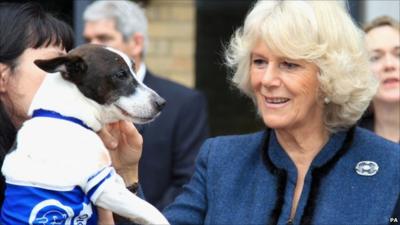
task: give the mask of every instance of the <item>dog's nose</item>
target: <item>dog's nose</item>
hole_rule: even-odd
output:
[[[156,99],[155,104],[157,110],[160,111],[164,108],[166,104],[166,100],[160,97]]]

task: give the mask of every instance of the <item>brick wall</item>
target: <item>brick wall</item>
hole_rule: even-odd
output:
[[[149,22],[149,37],[150,41],[146,62],[151,71],[157,74],[180,83],[189,87],[194,87],[195,77],[194,59],[195,47],[195,4],[194,0],[151,0],[146,8],[146,12]]]

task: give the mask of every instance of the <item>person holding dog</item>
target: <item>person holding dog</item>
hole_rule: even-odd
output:
[[[378,91],[374,98],[370,107],[361,121],[360,125],[368,129],[389,140],[400,143],[400,26],[399,22],[388,16],[383,16],[377,18],[365,25],[364,30],[366,33],[365,41],[370,55],[370,67],[373,73],[379,79],[379,86]]]
[[[226,52],[227,63],[233,72],[232,83],[253,100],[265,125],[265,130],[251,134],[210,138],[203,145],[197,158],[195,173],[180,195],[163,211],[171,224],[388,224],[392,218],[400,219],[400,153],[398,145],[355,125],[376,93],[378,84],[369,70],[367,53],[363,41],[363,32],[355,25],[343,3],[339,1],[293,1],[283,0],[267,1],[259,0],[248,14],[243,25],[234,33]],[[138,157],[132,150],[131,158]],[[125,166],[137,167],[137,163]]]
[[[0,39],[0,107],[0,164],[2,165],[5,155],[13,149],[17,131],[28,118],[27,113],[33,97],[43,80],[46,73],[38,68],[33,62],[37,59],[48,59],[63,55],[73,47],[73,32],[69,25],[47,13],[36,3],[19,4],[15,3],[0,3],[0,28],[1,32]],[[122,121],[108,125],[98,133],[110,152],[114,166],[119,174],[123,177],[125,182],[128,187],[137,182],[134,177],[138,174],[135,168],[124,166],[136,163],[141,154],[142,138],[132,124]],[[113,221],[108,221],[107,214],[104,210],[99,209],[98,219],[100,224],[109,224]],[[0,181],[0,209],[3,203],[5,183],[3,175]],[[131,157],[132,151],[138,150],[135,154],[137,158]]]
[[[4,155],[10,150],[15,140],[17,130],[27,118],[28,109],[34,95],[44,77],[45,72],[41,70],[32,63],[36,59],[42,59],[49,58],[64,54],[73,47],[73,36],[72,29],[65,23],[47,14],[36,4],[28,4],[24,5],[7,3],[1,3],[0,8],[0,28],[2,32],[0,39],[0,121],[0,138],[1,162],[3,162]],[[2,176],[2,187],[1,194],[4,195],[4,179]]]
[[[138,79],[168,101],[161,114],[156,120],[143,126],[137,126],[144,139],[143,151],[139,166],[139,174],[141,186],[146,194],[146,199],[160,210],[173,201],[176,196],[181,192],[182,186],[188,182],[194,170],[194,161],[200,146],[208,135],[208,125],[206,99],[201,93],[155,75],[148,69],[145,63],[146,52],[148,48],[147,20],[143,10],[134,2],[123,0],[119,1],[96,1],[87,7],[83,16],[85,22],[83,36],[88,43],[101,44],[115,48],[125,53],[134,61]]]

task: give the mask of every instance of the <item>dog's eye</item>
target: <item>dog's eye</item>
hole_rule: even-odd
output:
[[[128,73],[125,71],[120,71],[116,73],[115,72],[114,77],[115,77],[119,79],[126,79],[128,77]]]

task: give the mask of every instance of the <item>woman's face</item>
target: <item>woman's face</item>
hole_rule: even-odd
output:
[[[306,126],[315,127],[315,125],[319,127],[323,126],[322,105],[318,101],[318,93],[319,83],[317,78],[318,72],[317,66],[311,63],[301,60],[293,60],[278,56],[273,54],[263,42],[259,42],[253,49],[251,55],[251,59],[250,76],[252,88],[256,98],[259,112],[262,117],[264,122],[268,127],[276,129],[296,129]]]
[[[400,102],[400,38],[400,32],[389,26],[382,26],[370,30],[366,35],[366,43],[370,56],[370,63],[372,71],[377,78],[379,79],[380,83],[378,91],[373,101],[379,101],[392,103],[393,102]]]
[[[27,114],[34,95],[42,82],[46,73],[37,67],[33,62],[37,59],[50,59],[67,53],[60,47],[52,46],[35,49],[31,48],[26,49],[17,59],[16,66],[12,72],[9,67],[8,69],[2,71],[2,81],[0,84],[0,96],[1,100],[5,105],[11,116],[13,122],[16,127],[18,127],[28,118]]]

